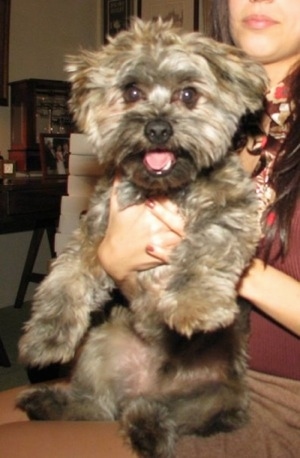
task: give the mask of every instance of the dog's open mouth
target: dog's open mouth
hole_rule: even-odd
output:
[[[154,151],[149,151],[145,153],[143,162],[145,166],[149,172],[157,174],[161,174],[168,173],[172,168],[176,161],[176,158],[173,152],[169,151],[159,150],[152,150]]]

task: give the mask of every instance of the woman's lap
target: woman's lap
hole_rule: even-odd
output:
[[[184,437],[180,442],[177,449],[176,458],[194,457],[211,458],[298,458],[300,454],[300,382],[288,380],[257,373],[250,372],[249,383],[251,394],[250,421],[248,425],[232,433],[223,433],[206,438],[190,437]]]
[[[250,372],[249,379],[249,384],[251,392],[251,420],[248,425],[235,432],[203,438],[192,436],[187,436],[181,439],[177,447],[176,458],[289,458],[295,458],[299,456],[300,444],[300,382],[292,381]],[[33,458],[43,454],[44,458],[50,456],[56,446],[56,457],[76,457],[85,450],[85,456],[93,456],[93,449],[96,456],[111,458],[125,458],[134,456],[124,444],[119,435],[117,423],[113,423],[65,422],[26,422],[26,415],[14,408],[15,399],[21,388],[0,393],[0,445],[2,451],[4,444],[9,445],[7,449],[7,457],[24,457],[29,455],[20,455],[20,447],[24,446]],[[48,453],[44,447],[47,442]],[[61,455],[57,453],[61,449]]]

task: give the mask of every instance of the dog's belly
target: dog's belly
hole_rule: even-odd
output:
[[[103,389],[113,389],[117,398],[120,397],[129,397],[153,391],[157,381],[157,374],[162,363],[161,357],[150,346],[146,344],[133,332],[126,325],[107,323],[106,324],[91,331],[89,338],[82,351],[76,370],[76,375],[81,379],[81,374],[89,374],[88,381],[85,375],[85,382],[89,383],[93,391],[100,394]]]
[[[108,323],[92,331],[77,368],[77,373],[90,374],[89,380],[92,390],[100,395],[103,390],[109,389],[114,391],[116,398],[122,398],[135,397],[139,395],[175,394],[179,392],[182,394],[197,390],[203,385],[225,381],[228,365],[228,361],[221,348],[222,343],[209,351],[205,352],[199,357],[197,350],[189,358],[176,355],[170,356],[164,345],[146,342],[137,335],[127,323],[117,321]]]

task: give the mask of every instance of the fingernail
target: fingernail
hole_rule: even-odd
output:
[[[153,246],[151,245],[147,245],[146,248],[146,252],[149,253],[153,253],[155,251]]]
[[[152,209],[153,209],[155,205],[155,201],[152,199],[147,199],[145,203],[146,205],[147,206]]]

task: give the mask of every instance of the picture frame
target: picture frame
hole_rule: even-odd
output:
[[[70,135],[64,134],[41,133],[39,141],[40,157],[41,163],[42,175],[44,179],[60,179],[67,177],[68,173],[69,163],[69,157]]]
[[[199,30],[199,0],[170,0],[166,1],[158,0],[138,0],[137,7],[137,15],[144,20],[156,20],[160,15],[163,20],[173,20],[174,25],[183,28],[187,31],[192,31]]]
[[[10,0],[0,0],[0,106],[8,106],[8,74],[9,52],[9,37],[10,15]]]
[[[15,177],[16,173],[16,162],[11,160],[0,160],[0,178],[4,180],[5,179],[10,179]]]
[[[104,28],[103,26],[104,34],[104,42],[107,42],[107,36],[114,36],[122,30],[126,29],[128,27],[131,15],[133,14],[133,0],[104,0],[103,8],[104,6]]]

